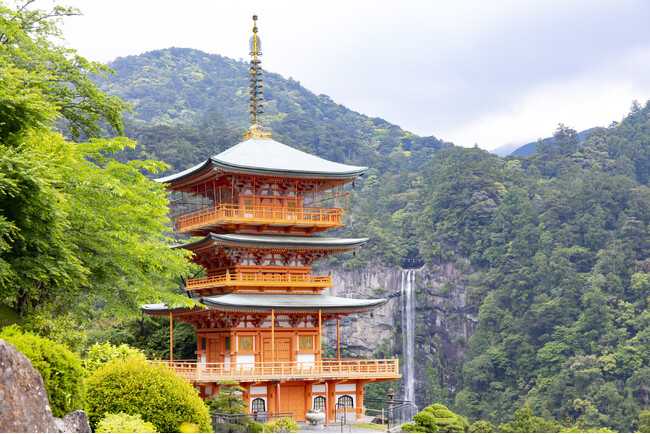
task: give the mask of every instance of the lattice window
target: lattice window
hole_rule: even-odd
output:
[[[253,413],[260,412],[264,412],[266,411],[265,407],[265,403],[264,399],[260,398],[256,398],[252,400],[251,405],[251,410]]]
[[[338,398],[337,404],[337,408],[353,408],[353,398],[349,395],[343,395]]]
[[[242,350],[253,350],[253,337],[251,336],[240,336],[239,339],[239,349]]]
[[[324,396],[318,396],[314,398],[313,407],[314,410],[325,410],[326,402],[326,401]]]
[[[313,349],[313,336],[300,336],[300,349]]]

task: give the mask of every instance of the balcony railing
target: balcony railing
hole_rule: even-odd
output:
[[[268,207],[253,205],[221,204],[215,207],[210,207],[173,217],[174,230],[183,233],[205,226],[227,224],[248,224],[315,227],[331,228],[345,225],[344,216],[344,209],[338,208],[302,208]]]
[[[273,287],[283,287],[287,286],[296,287],[324,288],[333,286],[331,276],[316,276],[305,274],[275,273],[260,273],[262,272],[248,273],[239,272],[231,274],[223,274],[210,277],[194,279],[188,279],[186,285],[186,290],[199,290],[217,287],[232,286]]]
[[[397,359],[345,359],[343,360],[327,360],[307,362],[275,362],[235,363],[205,363],[193,361],[154,361],[168,366],[182,376],[191,381],[211,381],[232,380],[240,382],[282,380],[294,379],[299,380],[354,379],[396,379],[401,377]]]

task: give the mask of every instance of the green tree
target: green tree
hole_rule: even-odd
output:
[[[48,58],[29,57],[55,50],[46,37],[56,31],[56,17],[66,15],[62,9],[55,8],[52,16],[26,8],[15,11],[0,6],[0,103],[0,204],[0,301],[24,316],[44,309],[51,314],[88,313],[101,306],[112,315],[128,315],[137,311],[141,303],[159,300],[186,306],[190,299],[176,296],[171,279],[184,274],[188,266],[183,253],[165,248],[171,240],[161,234],[168,226],[166,191],[162,186],[148,180],[142,173],[154,173],[166,167],[161,163],[151,161],[119,163],[107,155],[136,145],[132,141],[122,138],[71,143],[50,129],[49,123],[66,103],[66,96],[74,100],[105,102],[112,98],[101,96],[88,80],[77,58],[72,64],[48,63]],[[56,64],[78,78],[77,87],[94,94],[65,94],[76,86],[63,79],[59,88],[47,67]],[[78,127],[91,132],[97,113],[108,116],[104,109],[75,104],[69,107],[72,113],[92,112],[88,117],[76,118]],[[117,108],[108,103],[102,107],[115,115]]]
[[[219,383],[219,391],[206,401],[206,404],[215,412],[227,414],[245,414],[247,405],[244,401],[241,394],[247,390],[241,386],[235,381],[225,380],[220,382]]]
[[[469,432],[472,433],[493,433],[495,430],[495,426],[494,428],[493,424],[488,421],[487,421],[479,420],[481,421],[477,421],[470,425]]]
[[[650,432],[650,411],[645,410],[645,411],[640,412],[638,419],[638,426],[639,432],[647,433]]]
[[[509,422],[498,426],[498,431],[506,433],[536,433],[559,432],[563,431],[563,426],[559,423],[553,420],[546,420],[540,417],[534,415],[532,409],[527,406],[515,412],[514,416],[515,420]]]
[[[78,139],[83,134],[89,137],[98,137],[101,131],[99,120],[105,120],[118,134],[123,135],[121,113],[129,107],[117,97],[107,95],[99,90],[91,78],[95,76],[104,76],[112,70],[97,62],[90,62],[75,53],[73,49],[66,48],[60,44],[61,34],[59,26],[61,18],[80,14],[76,8],[54,6],[49,12],[31,7],[35,0],[26,0],[12,9],[0,3],[0,64],[13,66],[35,76],[39,77],[41,89],[46,101],[56,108],[65,121],[73,138]]]

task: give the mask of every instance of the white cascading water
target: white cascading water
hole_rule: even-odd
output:
[[[414,389],[415,385],[414,370],[414,361],[415,345],[414,341],[415,323],[415,298],[413,293],[415,286],[415,270],[401,270],[402,327],[403,355],[402,366],[404,390],[404,400],[414,402]]]

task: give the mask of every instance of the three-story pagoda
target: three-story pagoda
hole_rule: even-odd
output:
[[[187,280],[185,289],[200,299],[201,308],[170,309],[161,303],[142,307],[147,314],[168,316],[195,325],[197,337],[197,361],[169,361],[170,365],[194,384],[205,399],[217,392],[221,380],[235,380],[246,389],[243,397],[251,412],[292,412],[295,420],[302,420],[309,409],[322,409],[333,421],[338,408],[346,408],[348,419],[361,417],[363,405],[363,383],[400,378],[397,360],[341,359],[339,350],[335,359],[322,359],[322,324],[337,320],[342,316],[372,311],[387,301],[343,298],[322,294],[323,289],[333,286],[331,276],[312,275],[312,264],[328,255],[355,250],[366,242],[366,238],[344,239],[313,235],[346,224],[349,195],[344,188],[365,172],[367,168],[335,163],[303,152],[273,140],[257,120],[262,108],[260,55],[261,46],[255,25],[251,41],[251,102],[252,126],[242,142],[188,170],[157,180],[168,185],[171,195],[171,217],[175,232],[203,237],[197,241],[176,247],[191,250],[193,261],[205,268],[205,277]]]

